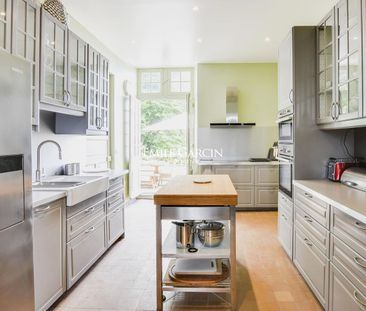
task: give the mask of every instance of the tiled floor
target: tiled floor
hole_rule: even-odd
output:
[[[151,201],[139,201],[125,210],[126,222],[126,238],[114,245],[93,268],[69,293],[55,308],[60,311],[112,310],[155,310],[155,252],[154,248],[155,244],[154,223],[155,219],[154,208]],[[276,235],[277,217],[277,212],[238,212],[237,217],[237,248],[238,280],[238,310],[257,311],[287,310],[292,311],[313,311],[322,310],[310,291],[278,243]],[[215,296],[199,295],[195,294],[176,297],[164,305],[164,310],[198,310],[191,307],[192,302],[205,306],[209,302],[215,301],[219,302]],[[205,310],[213,310],[206,307]]]

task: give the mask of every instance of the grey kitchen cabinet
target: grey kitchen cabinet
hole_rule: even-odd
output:
[[[108,248],[110,246],[118,239],[124,234],[124,184],[123,177],[121,176],[110,180],[110,184],[107,193],[107,236],[106,240]]]
[[[52,108],[52,106],[67,108],[69,105],[69,94],[67,88],[67,27],[52,16],[42,8],[41,13],[41,32],[40,81],[40,99],[41,103],[50,106],[47,108]]]
[[[302,231],[297,227],[295,227],[294,234],[294,240],[293,259],[294,263],[322,305],[327,311],[328,299],[329,270],[329,263],[328,259],[313,243],[306,233]]]
[[[317,110],[317,124],[332,122],[333,121],[332,112],[334,117],[335,89],[335,69],[334,62],[336,49],[334,40],[335,32],[335,12],[334,7],[323,19],[317,27],[317,79],[318,83],[317,88],[317,97],[318,101]]]
[[[293,57],[292,53],[293,49],[292,42],[292,30],[281,44],[279,48],[278,61],[278,110],[280,111],[287,108],[293,104]]]
[[[87,110],[83,117],[71,116],[70,115],[56,114],[55,131],[58,134],[76,134],[99,135],[108,135],[109,121],[109,63],[107,59],[92,47],[88,45],[87,78],[87,96],[85,97],[87,101]]]
[[[93,219],[88,225],[87,229],[86,229],[76,237],[67,243],[67,288],[69,289],[92,265],[104,252],[106,249],[106,242],[105,238],[106,232],[106,219],[104,214],[103,216]]]
[[[279,192],[278,197],[278,238],[281,244],[288,255],[292,260],[293,240],[293,202],[283,194]]]
[[[66,276],[65,231],[65,201],[62,199],[46,205],[38,207],[33,210],[33,244],[34,270],[35,300],[36,310],[48,310],[53,303],[66,291]]]
[[[87,112],[87,67],[88,47],[87,43],[75,34],[72,31],[68,30],[68,71],[69,75],[68,84],[68,88],[70,95],[70,106],[74,107],[82,111]]]
[[[330,272],[330,283],[329,306],[329,311],[362,311],[366,310],[366,294],[362,292],[357,288],[331,263]]]
[[[366,123],[364,119],[365,113],[363,106],[363,52],[362,27],[363,29],[362,12],[363,8],[362,4],[362,0],[341,0],[337,4],[332,12],[328,14],[318,27],[318,42],[317,46],[318,64],[318,85],[317,108],[317,122],[325,129],[329,128],[333,129],[337,128],[356,127]]]
[[[238,184],[234,184],[234,186],[237,192],[238,196],[238,202],[237,207],[240,208],[251,208],[255,206],[254,187],[252,186],[247,186]]]
[[[31,79],[32,87],[31,101],[32,107],[32,126],[39,126],[39,53],[40,31],[40,8],[39,4],[32,0],[13,0],[13,16],[12,39],[12,53],[30,62],[32,73]]]
[[[12,0],[0,0],[0,49],[5,51],[10,52],[11,48],[11,39],[12,33],[11,35],[12,23]]]
[[[246,185],[250,186],[254,184],[254,179],[255,181],[254,174],[254,166],[250,165],[245,166],[235,165],[222,165],[224,166],[216,167],[215,170],[215,174],[219,175],[221,174],[225,175],[229,175],[231,180],[234,184]]]
[[[279,181],[279,171],[278,166],[274,165],[258,165],[256,166],[255,167],[255,184],[258,186],[277,186]]]
[[[278,187],[274,186],[257,186],[256,184],[255,189],[255,207],[262,208],[276,208],[278,204]]]

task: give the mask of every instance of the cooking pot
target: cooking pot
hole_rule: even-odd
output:
[[[219,222],[210,222],[204,221],[201,223],[196,225],[196,230],[198,237],[200,241],[204,246],[211,247],[216,247],[220,245],[223,240],[224,236],[224,224],[223,224]]]
[[[171,222],[176,225],[176,239],[177,247],[180,248],[189,248],[193,247],[194,243],[194,232],[195,222],[193,221],[181,221],[183,222],[176,221]]]

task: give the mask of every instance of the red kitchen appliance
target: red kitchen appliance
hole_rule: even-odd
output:
[[[347,158],[329,158],[328,163],[327,178],[330,180],[339,182],[341,179],[342,174],[344,170],[350,167],[358,166],[358,161],[357,159]]]

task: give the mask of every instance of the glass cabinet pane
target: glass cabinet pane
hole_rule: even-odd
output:
[[[80,106],[84,106],[85,104],[85,86],[81,85],[79,85],[78,101],[78,105]]]
[[[45,41],[46,45],[51,46],[49,47],[55,48],[55,25],[50,20],[46,19],[45,24]]]
[[[16,45],[17,49],[16,51],[17,55],[21,56],[25,58],[26,56],[26,35],[19,31],[17,31]]]
[[[358,52],[356,52],[349,57],[349,79],[353,80],[351,79],[357,78],[360,76],[360,72],[361,66]]]
[[[36,37],[36,9],[28,5],[27,8],[27,33],[34,37]]]
[[[77,62],[78,43],[78,41],[72,36],[70,36],[69,39],[69,57],[73,62]]]
[[[347,33],[341,36],[338,41],[338,59],[341,59],[345,57],[348,53],[348,46],[347,37]]]
[[[348,99],[348,84],[345,84],[339,87],[339,103],[341,107],[341,114],[346,114],[349,112],[348,107],[349,104]]]
[[[349,53],[351,53],[355,51],[360,49],[361,34],[360,27],[356,26],[349,30]]]
[[[0,48],[5,49],[6,45],[6,24],[4,22],[0,21]]]
[[[31,61],[34,62],[36,61],[36,52],[35,50],[36,46],[36,42],[34,38],[28,37],[27,42],[27,53],[26,58]]]
[[[78,84],[75,82],[71,82],[71,90],[72,102],[73,104],[77,104],[78,98],[77,100],[78,94],[77,96],[78,90]]]
[[[333,20],[333,16],[332,16],[326,20],[325,27],[325,45],[332,43],[333,37],[334,25]]]
[[[343,1],[340,5],[337,10],[338,24],[338,35],[342,34],[347,30],[348,26],[347,20],[348,22],[347,13],[347,1]]]
[[[347,58],[340,62],[339,61],[338,74],[338,82],[341,83],[346,83],[344,82],[348,81],[348,60]]]
[[[80,66],[79,67],[79,74],[78,81],[81,83],[85,84],[85,71],[86,69]]]
[[[53,71],[46,69],[45,72],[45,82],[44,80],[45,88],[45,96],[49,97],[50,98],[54,98],[54,76]]]
[[[359,19],[360,14],[360,0],[348,0],[348,21],[349,27],[351,27],[357,23]]]
[[[75,81],[79,80],[78,79],[78,65],[75,63],[71,63],[71,79]]]
[[[55,98],[60,101],[63,101],[64,99],[64,89],[65,91],[64,84],[64,78],[65,77],[56,75],[56,94]]]
[[[349,83],[349,112],[357,112],[359,108],[359,91],[358,89],[359,81],[357,78]]]
[[[23,32],[26,32],[26,18],[27,4],[25,1],[21,0],[19,1],[17,1],[18,6],[17,9],[17,28]]]
[[[63,29],[56,25],[56,50],[63,54],[65,53],[65,48],[64,39],[65,33],[64,29]]]
[[[64,73],[64,55],[60,54],[56,52],[55,55],[56,53],[56,71],[61,74],[63,75]]]
[[[0,0],[0,19],[3,19],[4,20],[6,16],[6,0]]]

